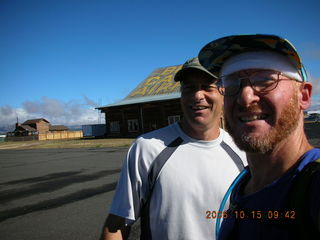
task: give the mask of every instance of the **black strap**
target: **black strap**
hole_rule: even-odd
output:
[[[311,195],[311,186],[313,177],[315,173],[320,171],[320,158],[314,161],[307,164],[303,169],[296,177],[295,181],[291,188],[289,198],[289,202],[288,209],[294,210],[296,214],[296,218],[292,225],[292,234],[291,239],[311,239],[315,236],[319,236],[320,231],[310,224],[309,217],[310,206],[307,202]]]
[[[161,170],[167,161],[171,156],[173,153],[183,141],[183,139],[179,137],[172,142],[163,150],[160,153],[153,162],[150,168],[148,175],[148,186],[149,186],[141,211],[141,234],[140,239],[143,240],[152,240],[152,234],[151,236],[149,209],[150,205],[150,201],[151,195],[153,191],[156,180]]]
[[[222,140],[221,145],[222,147],[233,160],[237,167],[240,172],[244,169],[244,165],[242,160],[236,152],[227,144],[223,141]]]
[[[311,195],[311,186],[313,178],[316,172],[320,172],[320,158],[315,161],[311,162],[304,167],[302,171],[298,173],[293,184],[290,189],[289,194],[287,209],[282,210],[277,212],[282,213],[282,218],[274,218],[267,215],[268,211],[263,213],[261,219],[254,218],[254,220],[264,224],[270,224],[276,226],[280,228],[284,228],[288,230],[290,239],[294,240],[307,239],[313,239],[320,234],[320,230],[312,224],[310,224],[310,220],[308,215],[310,206],[307,202]],[[258,212],[258,210],[243,208],[238,206],[232,202],[233,196],[230,199],[229,216],[234,215],[235,211],[242,211],[246,218],[250,218],[253,214]],[[235,225],[239,219],[239,218],[233,217],[237,219]]]

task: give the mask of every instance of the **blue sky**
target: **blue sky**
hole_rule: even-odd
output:
[[[314,85],[313,109],[320,109],[320,33],[319,29],[320,17],[320,2],[316,0],[297,1],[293,0],[245,1],[238,0],[220,1],[212,1],[199,0],[190,2],[174,0],[169,1],[137,0],[98,0],[0,0],[0,7],[0,126],[15,122],[17,114],[21,121],[35,117],[44,117],[54,124],[77,124],[94,123],[98,121],[98,114],[94,107],[112,103],[123,98],[156,68],[181,64],[187,59],[197,55],[200,48],[210,41],[230,34],[262,33],[277,34],[290,40],[297,48]]]

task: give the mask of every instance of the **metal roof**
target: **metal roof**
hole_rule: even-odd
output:
[[[30,131],[33,132],[31,131],[36,131],[38,130],[28,125],[21,124],[23,125],[19,125],[18,128],[19,130],[19,128],[25,130]]]
[[[25,125],[37,123],[43,121],[47,122],[48,124],[49,122],[49,121],[43,118],[38,118],[40,119],[31,119],[24,122],[23,125]]]
[[[174,82],[174,75],[181,69],[182,65],[178,65],[174,66],[159,68],[155,70],[145,79],[132,91],[128,95],[128,96],[121,100],[115,103],[100,107],[96,108],[99,109],[127,105],[141,103],[167,100],[172,99],[176,99],[180,98],[180,82]]]
[[[99,107],[99,109],[102,108],[107,107],[111,107],[127,105],[141,103],[150,102],[161,101],[165,100],[176,99],[180,98],[181,95],[179,91],[178,93],[165,94],[150,96],[135,98],[128,99],[124,99],[120,101],[113,104],[110,104],[103,107]]]

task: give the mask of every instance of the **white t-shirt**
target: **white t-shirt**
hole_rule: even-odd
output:
[[[150,201],[150,226],[153,240],[180,239],[201,239],[215,239],[215,221],[212,217],[211,213],[218,210],[223,197],[229,186],[237,175],[239,171],[235,163],[220,145],[223,140],[243,159],[244,165],[247,165],[245,154],[237,148],[228,133],[221,129],[219,137],[212,141],[202,141],[190,138],[182,131],[179,124],[175,123],[161,129],[140,136],[131,146],[125,160],[111,208],[109,213],[134,221],[140,217],[140,211],[148,184],[148,171],[152,162],[165,147],[178,137],[182,138],[183,142],[171,156],[163,167],[156,181]]]

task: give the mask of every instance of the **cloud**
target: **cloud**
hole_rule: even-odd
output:
[[[320,60],[320,46],[315,43],[307,43],[309,44],[304,44],[302,53],[305,58],[308,59],[316,60]]]
[[[0,112],[1,116],[7,117],[13,115],[14,113],[14,111],[10,106],[6,105],[5,106],[1,106],[0,108]]]
[[[66,102],[56,99],[51,98],[44,96],[40,100],[34,101],[26,101],[22,103],[21,108],[13,108],[8,105],[0,106],[0,127],[5,128],[12,128],[16,122],[18,117],[19,122],[21,123],[29,119],[40,118],[44,118],[48,120],[51,124],[56,125],[60,125],[60,124],[69,126],[74,125],[95,124],[99,122],[104,124],[104,115],[99,115],[99,111],[93,108],[98,105],[86,96],[79,100],[73,100]]]
[[[311,75],[308,73],[309,80],[312,84],[313,88],[312,89],[312,99],[311,108],[310,106],[309,111],[319,111],[320,109],[320,77],[315,77]]]
[[[5,106],[0,106],[0,124],[2,128],[11,129],[16,121],[16,111],[12,107],[8,105],[3,105]]]
[[[312,95],[320,95],[320,77],[316,77],[312,75],[308,72],[308,82],[309,80],[312,84]]]
[[[95,108],[96,106],[97,108],[98,104],[92,100],[87,97],[88,96],[83,96],[84,99],[86,104]]]

